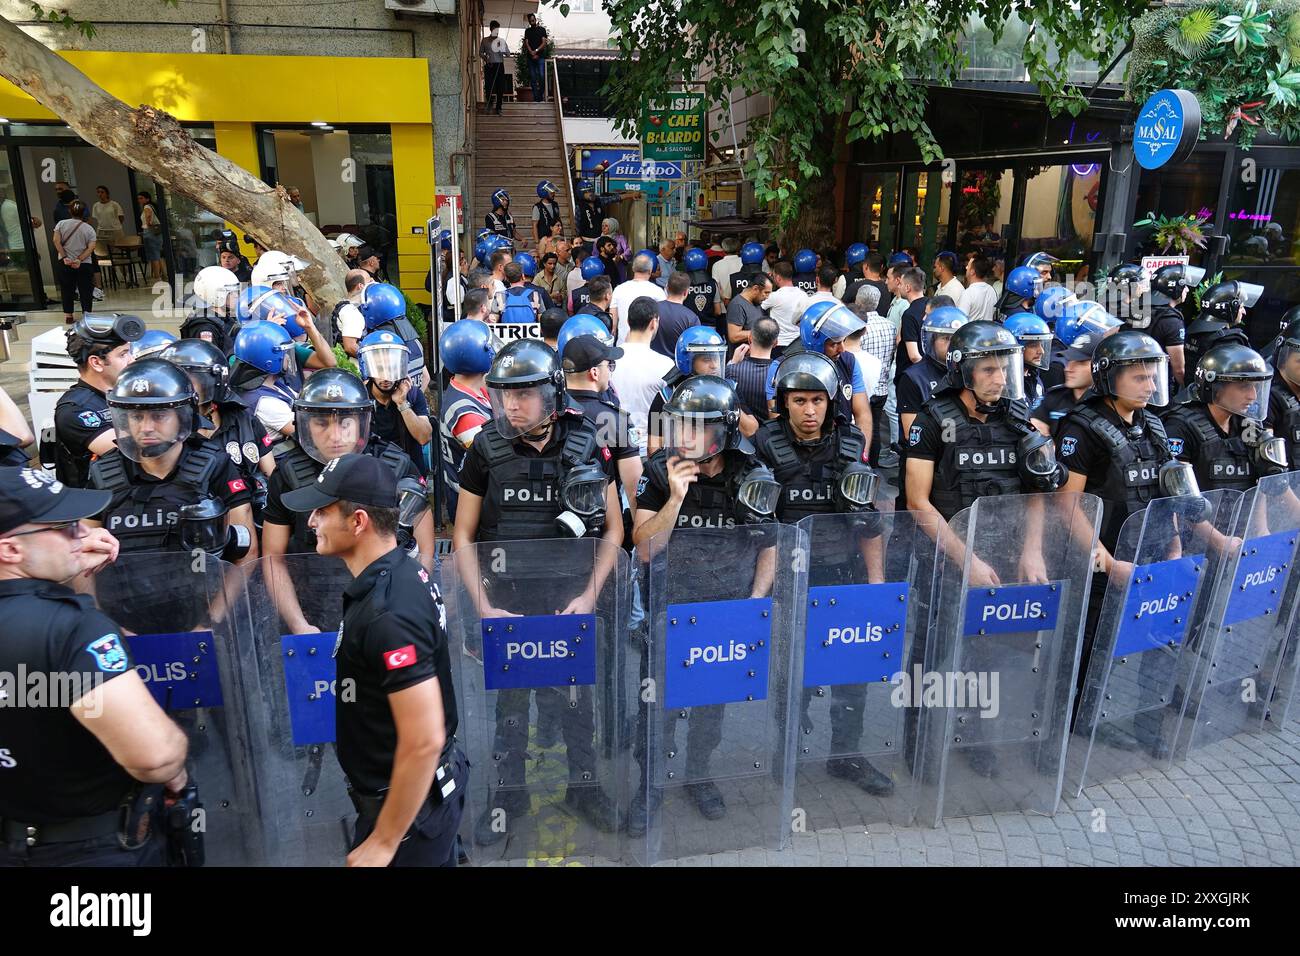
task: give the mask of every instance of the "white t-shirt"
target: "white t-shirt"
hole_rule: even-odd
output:
[[[978,320],[993,321],[996,313],[997,295],[991,284],[981,281],[976,281],[966,288],[958,301],[959,308],[973,321]]]
[[[255,409],[255,415],[268,432],[274,434],[280,433],[283,428],[294,421],[294,412],[288,401],[264,396],[258,399]]]
[[[617,361],[611,380],[621,406],[627,413],[632,426],[636,428],[639,447],[642,455],[646,455],[646,448],[649,408],[662,383],[662,378],[674,365],[673,360],[655,351],[646,343],[626,343],[622,347],[625,355]]]
[[[965,290],[964,284],[955,276],[937,289],[936,295],[946,295],[952,298],[954,303],[959,303],[962,295]]]
[[[617,321],[617,344],[621,344],[628,334],[627,311],[631,304],[639,297],[645,296],[661,302],[666,299],[666,292],[652,281],[634,279],[618,285],[613,292],[610,311]]]
[[[118,202],[110,199],[107,203],[96,202],[92,208],[92,216],[96,223],[97,235],[100,239],[116,235],[122,232],[124,227],[122,208]]]
[[[720,300],[730,298],[730,277],[742,268],[742,261],[738,255],[733,254],[725,256],[713,265],[711,275],[718,287],[718,296]]]
[[[779,347],[787,345],[799,336],[798,323],[799,318],[810,301],[810,297],[802,289],[792,285],[774,290],[764,302],[762,306],[778,324],[779,329],[777,343]]]
[[[364,317],[357,306],[349,302],[340,309],[337,318],[340,336],[359,340],[365,336],[365,322]]]

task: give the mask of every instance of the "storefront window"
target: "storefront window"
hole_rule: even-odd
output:
[[[6,150],[0,147],[0,303],[31,300],[35,295],[31,279],[30,266],[30,255],[25,244],[21,210]]]
[[[1300,168],[1260,167],[1255,168],[1249,182],[1238,180],[1232,189],[1224,230],[1230,241],[1222,265],[1242,267],[1263,266],[1292,266],[1300,264]]]
[[[1085,277],[1091,254],[1101,187],[1101,164],[1084,157],[1077,163],[1029,167],[1020,237],[1019,253],[1022,257],[1039,251],[1046,252],[1061,260],[1061,272],[1080,280]]]
[[[861,175],[861,190],[859,200],[859,222],[855,237],[864,242],[874,251],[887,257],[892,251],[898,200],[898,174],[894,172],[880,172],[864,171]]]
[[[936,169],[932,171],[913,171],[906,174],[901,214],[903,249],[912,253],[918,263],[927,268],[946,241],[950,211],[952,188],[943,184],[941,172]]]
[[[1011,206],[1014,183],[1014,171],[1008,169],[963,170],[960,179],[959,209],[957,225],[957,253],[976,251],[991,258],[1005,255],[1005,231],[1011,219]]]
[[[1152,211],[1158,216],[1201,216],[1212,221],[1204,228],[1207,235],[1212,231],[1212,223],[1219,197],[1225,154],[1217,151],[1194,153],[1185,163],[1167,165],[1157,170],[1142,172],[1135,207],[1135,219],[1143,219]],[[1137,229],[1138,245],[1136,254],[1140,256],[1158,254],[1164,251],[1150,241],[1151,229]],[[1193,249],[1190,254],[1191,264],[1201,264],[1205,251]]]

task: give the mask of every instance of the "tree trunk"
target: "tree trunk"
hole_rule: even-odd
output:
[[[66,122],[79,136],[127,166],[146,173],[163,186],[185,196],[256,237],[264,246],[298,256],[312,264],[301,280],[326,315],[344,295],[344,263],[317,228],[290,202],[283,186],[270,187],[244,169],[195,142],[170,114],[143,104],[134,110],[102,89],[79,70],[8,21],[0,17],[0,74]]]
[[[835,206],[835,156],[837,121],[833,119],[824,119],[816,140],[817,154],[823,158],[821,176],[803,180],[799,185],[800,206],[794,222],[784,231],[784,244],[791,254],[798,249],[807,248],[817,251],[835,244],[836,211]]]

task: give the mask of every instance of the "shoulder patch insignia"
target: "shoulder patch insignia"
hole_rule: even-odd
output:
[[[1061,453],[1062,457],[1069,456],[1075,452],[1077,447],[1077,438],[1073,437],[1065,437],[1061,443]]]
[[[1184,439],[1180,437],[1167,437],[1167,442],[1170,453],[1175,456],[1182,455],[1184,448]]]
[[[97,413],[93,411],[84,411],[79,413],[78,417],[82,424],[89,428],[99,427],[103,422],[101,416]]]
[[[643,474],[638,480],[636,491],[638,497],[644,494],[649,484],[649,474]]]
[[[922,426],[914,424],[910,427],[908,441],[909,445],[917,445],[921,439],[922,433]]]
[[[119,635],[115,633],[110,633],[98,638],[86,647],[86,651],[92,655],[99,670],[108,673],[121,673],[127,669],[127,656]]]

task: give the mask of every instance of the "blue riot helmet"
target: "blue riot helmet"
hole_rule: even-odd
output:
[[[757,265],[763,262],[765,251],[763,245],[757,242],[748,242],[741,247],[740,256],[743,265]]]
[[[1055,327],[1056,337],[1068,347],[1081,335],[1086,334],[1091,336],[1093,341],[1100,340],[1108,333],[1120,327],[1122,323],[1097,302],[1080,302],[1066,305]]]
[[[238,312],[241,322],[256,321],[270,321],[285,327],[291,338],[296,338],[304,334],[305,330],[298,322],[299,311],[305,307],[299,300],[285,292],[266,286],[253,285],[244,290],[240,295],[238,302]]]
[[[1043,282],[1041,274],[1034,268],[1027,266],[1020,266],[1013,269],[1006,275],[1005,288],[1022,299],[1033,300],[1043,291]]]
[[[582,261],[580,269],[582,278],[588,282],[597,277],[602,276],[605,272],[605,267],[603,261],[597,256],[593,255],[589,255]]]
[[[847,336],[865,327],[865,322],[842,303],[826,300],[812,302],[804,311],[799,324],[800,337],[804,348],[811,352],[822,353],[827,342],[841,341]]]
[[[253,315],[253,307],[258,302],[268,293],[275,291],[272,287],[251,284],[240,292],[236,305],[236,313],[241,323],[259,320]]]
[[[693,326],[684,330],[678,338],[675,349],[676,368],[683,376],[702,375],[721,375],[725,366],[726,344],[721,337],[713,328],[705,326]],[[707,358],[698,369],[695,363],[702,357]]]
[[[912,266],[915,264],[911,255],[905,252],[898,252],[891,255],[887,265],[892,266]]]
[[[1035,315],[1042,319],[1051,327],[1061,318],[1067,306],[1078,304],[1080,300],[1067,289],[1061,286],[1052,286],[1042,289],[1035,301],[1033,310]]]
[[[850,245],[845,252],[845,261],[846,267],[852,267],[860,264],[866,259],[869,253],[869,247],[864,243],[858,242]]]
[[[439,238],[440,249],[450,251],[452,248],[452,233],[448,228],[441,231]]]
[[[1059,263],[1059,259],[1045,252],[1040,251],[1025,256],[1021,263],[1022,266],[1033,268],[1039,270],[1045,267],[1050,268]]]
[[[566,320],[558,332],[556,342],[556,353],[562,357],[566,346],[571,339],[584,335],[592,335],[598,338],[608,346],[614,346],[614,337],[605,323],[595,316],[586,313],[576,315]]]
[[[805,248],[796,252],[793,261],[794,272],[802,274],[816,271],[817,255],[813,250]]]
[[[581,179],[578,183],[578,190],[580,195],[587,192],[594,192],[595,187],[592,181],[588,179]]]
[[[277,323],[263,320],[253,320],[242,326],[234,344],[234,357],[239,361],[266,373],[277,374],[285,371],[286,355],[292,356],[294,345],[286,329]]]
[[[686,271],[691,272],[698,272],[706,270],[708,265],[708,259],[707,254],[704,250],[693,247],[686,250],[684,257],[684,263]]]
[[[490,256],[490,252],[486,240],[479,240],[474,247],[474,259],[481,264],[485,264]]]
[[[501,343],[487,324],[477,319],[463,319],[449,325],[440,338],[440,350],[444,366],[453,374],[479,374],[487,372],[494,356]]]
[[[539,198],[545,200],[550,199],[554,199],[557,193],[557,189],[555,185],[547,179],[539,182],[536,188],[536,192]]]
[[[475,235],[476,243],[482,242],[493,235],[492,231],[485,227],[479,229]]]
[[[372,331],[378,327],[406,316],[406,300],[400,290],[388,283],[372,283],[365,288],[362,302],[358,306],[364,317],[367,330]]]
[[[175,335],[165,330],[158,329],[146,330],[140,338],[130,343],[129,350],[133,361],[160,353],[177,340]]]
[[[531,279],[537,274],[537,264],[536,260],[531,254],[524,252],[520,252],[514,256],[513,261],[519,264],[525,277]]]
[[[1025,352],[1025,364],[1044,370],[1049,369],[1051,362],[1051,345],[1053,334],[1051,330],[1043,320],[1029,312],[1021,312],[1009,316],[1003,323],[1004,327],[1013,333]],[[1038,350],[1033,346],[1041,346],[1041,353],[1037,358],[1033,357]]]
[[[374,381],[384,392],[391,392],[407,377],[410,356],[409,351],[401,337],[389,330],[379,330],[368,334],[358,343],[358,363],[362,379]]]
[[[948,342],[955,331],[970,321],[966,313],[954,306],[944,306],[934,310],[922,319],[921,352],[941,365],[946,363],[947,348]],[[938,353],[941,346],[944,354]]]
[[[510,197],[508,191],[502,187],[492,193],[491,200],[494,208],[507,208],[510,201]]]

